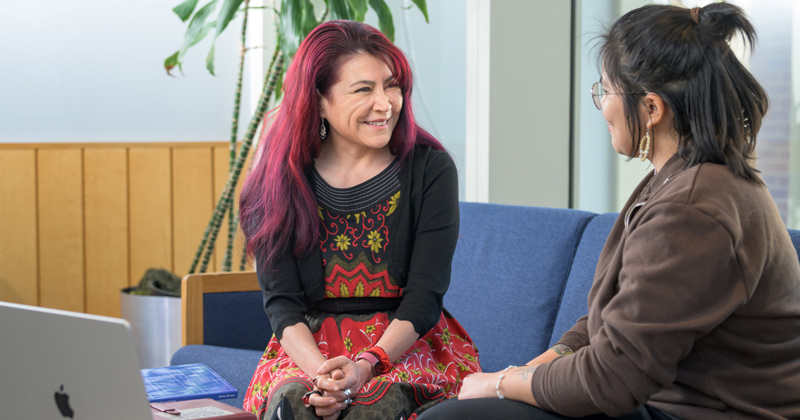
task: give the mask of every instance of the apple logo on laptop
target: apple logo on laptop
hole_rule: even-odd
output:
[[[66,417],[73,418],[74,414],[72,409],[69,404],[69,395],[63,392],[63,383],[60,388],[60,392],[55,392],[55,398],[56,404],[62,416]]]

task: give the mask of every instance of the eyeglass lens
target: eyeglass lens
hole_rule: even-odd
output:
[[[593,84],[591,90],[592,98],[595,105],[598,110],[601,110],[602,108],[601,104],[602,98],[606,93],[602,86],[602,84],[598,81]]]

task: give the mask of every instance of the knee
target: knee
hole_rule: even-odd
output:
[[[291,380],[289,381],[285,381],[277,384],[273,398],[280,396],[288,399],[293,401],[302,399],[302,397],[309,389],[309,385],[295,380]]]
[[[530,405],[520,402],[506,399],[502,400],[494,398],[459,400],[455,399],[447,400],[434,406],[420,415],[417,420],[483,420],[489,418],[516,419],[532,420],[537,419],[561,419],[562,417],[548,413]]]
[[[418,420],[464,420],[472,417],[470,411],[470,409],[464,401],[459,401],[455,399],[449,399],[435,405],[429,409],[424,411],[418,418]]]

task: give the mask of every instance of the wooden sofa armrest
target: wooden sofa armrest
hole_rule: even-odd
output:
[[[182,346],[204,343],[203,297],[205,293],[245,292],[260,290],[255,271],[247,272],[234,272],[191,274],[184,277],[181,284],[182,314]]]

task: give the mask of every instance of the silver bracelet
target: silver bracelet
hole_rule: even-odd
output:
[[[508,367],[503,370],[499,377],[495,387],[498,398],[502,400],[504,397],[501,392],[500,389],[501,382],[505,377],[505,372],[513,368],[514,368],[518,367],[514,365],[509,365]]]

